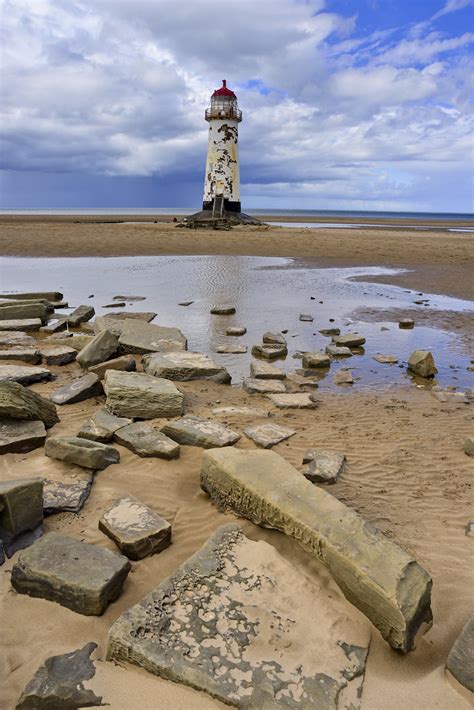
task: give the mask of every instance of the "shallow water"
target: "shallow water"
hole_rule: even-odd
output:
[[[341,367],[352,367],[357,388],[405,383],[411,381],[404,367],[377,364],[371,357],[377,352],[396,355],[402,364],[414,349],[432,349],[439,372],[437,383],[443,386],[455,385],[461,388],[474,385],[474,374],[467,371],[469,355],[456,335],[439,329],[417,326],[412,330],[400,330],[396,323],[350,322],[351,313],[358,308],[413,308],[413,294],[395,286],[350,281],[354,276],[398,273],[394,270],[377,267],[339,268],[318,268],[318,263],[300,259],[227,256],[157,256],[149,257],[75,258],[34,259],[28,258],[4,258],[0,260],[0,287],[2,291],[61,290],[72,308],[84,303],[94,305],[97,314],[122,310],[102,308],[118,294],[146,296],[146,300],[127,304],[126,311],[157,311],[156,324],[180,327],[188,339],[188,349],[210,353],[228,368],[235,384],[249,374],[251,344],[260,342],[263,332],[288,329],[289,356],[275,363],[289,371],[300,367],[300,360],[291,356],[298,351],[323,349],[331,340],[319,334],[319,328],[340,327],[342,332],[360,332],[367,338],[365,353],[333,362],[330,372],[321,376],[320,389],[335,388],[331,376]],[[430,301],[430,307],[446,311],[474,311],[474,303],[444,296],[424,294]],[[212,353],[217,344],[245,343],[250,351],[245,355],[223,355]],[[221,304],[236,306],[237,314],[232,316],[210,315],[210,307]],[[248,332],[244,337],[232,338],[224,335],[229,325],[245,325]],[[311,313],[315,319],[312,323],[299,322],[299,313]],[[194,300],[191,306],[181,307],[178,302]]]
[[[326,229],[342,229],[381,228],[381,226],[373,223],[358,223],[314,222],[278,221],[266,222],[271,226],[277,226],[291,228]],[[473,233],[474,229],[466,227],[460,228],[450,228],[447,226],[430,226],[390,224],[383,224],[382,229],[398,229],[424,231],[440,231]]]

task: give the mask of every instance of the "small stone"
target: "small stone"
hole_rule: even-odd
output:
[[[313,370],[301,370],[306,374],[304,375],[293,372],[288,373],[287,378],[288,382],[297,386],[301,388],[303,387],[318,388],[319,384],[317,380],[311,379],[309,378],[308,373],[315,374]],[[320,375],[321,371],[317,374]]]
[[[40,328],[41,332],[53,334],[65,330],[68,326],[68,321],[67,317],[62,317],[50,321],[48,324]]]
[[[109,331],[103,330],[94,337],[77,355],[77,362],[84,368],[88,368],[108,360],[116,353],[119,347],[118,339]]]
[[[354,379],[352,373],[348,370],[341,369],[333,375],[333,382],[337,385],[343,386],[344,385],[351,385],[354,383]]]
[[[231,446],[239,440],[240,435],[222,424],[205,419],[193,416],[187,416],[169,423],[163,427],[161,431],[175,441],[181,444],[199,446],[207,449],[216,447]]]
[[[270,332],[264,332],[262,339],[263,343],[270,344],[283,345],[287,345],[287,342],[285,338],[282,334]]]
[[[60,366],[68,364],[74,361],[77,355],[77,351],[73,348],[63,346],[65,347],[58,347],[42,350],[42,354],[47,365],[58,365]]]
[[[328,355],[322,352],[304,352],[302,359],[302,364],[304,368],[326,368],[330,367],[331,362]]]
[[[251,378],[245,378],[243,381],[243,388],[250,394],[282,393],[287,391],[285,385],[281,380],[275,380]]]
[[[104,409],[98,411],[89,419],[84,423],[77,435],[80,438],[88,439],[92,441],[97,441],[103,443],[111,442],[115,433],[121,428],[132,424],[132,419],[116,417]]]
[[[56,404],[60,405],[71,404],[83,401],[89,398],[103,394],[103,390],[102,385],[97,375],[90,373],[54,390],[51,394],[51,400]]]
[[[377,354],[372,358],[379,363],[384,364],[396,364],[398,363],[398,359],[396,356],[390,355]]]
[[[468,455],[472,457],[474,457],[474,437],[467,437],[464,443],[464,452]]]
[[[132,355],[125,355],[88,367],[88,371],[97,375],[101,381],[104,379],[107,370],[115,370],[129,372],[136,370],[136,362]]]
[[[227,306],[216,306],[212,308],[211,308],[210,312],[211,314],[220,315],[232,315],[236,313],[236,311],[235,307]]]
[[[244,434],[259,446],[266,449],[272,447],[296,434],[296,431],[274,424],[268,424],[254,425],[244,430]]]
[[[245,327],[241,326],[231,326],[233,327],[228,327],[226,330],[226,335],[229,336],[241,336],[247,333],[247,329]]]
[[[43,445],[46,439],[46,431],[43,421],[27,421],[16,419],[0,419],[0,454],[13,453],[24,453],[35,449]]]
[[[128,559],[99,546],[90,544],[55,532],[50,532],[38,540],[30,547],[22,552],[12,570],[11,579],[12,586],[19,593],[54,601],[78,613],[86,615],[102,615],[109,603],[117,599],[121,592],[123,584],[131,567]]]
[[[305,392],[299,393],[269,394],[268,397],[276,407],[280,408],[303,409],[301,408],[309,409],[313,409],[317,407],[317,403],[312,399],[312,395]]]
[[[471,617],[465,624],[461,632],[454,643],[448,656],[446,667],[447,669],[461,685],[472,693],[474,693],[474,617]]]
[[[319,330],[319,333],[324,336],[336,336],[340,335],[340,329],[338,328],[326,328],[328,329],[323,329]]]
[[[303,464],[310,464],[303,474],[306,478],[312,482],[332,484],[336,482],[339,476],[343,471],[345,466],[346,458],[344,454],[331,452],[314,448],[306,451],[303,458]]]
[[[309,314],[300,314],[299,316],[299,320],[303,322],[313,322],[313,316]]]
[[[123,301],[116,301],[111,303],[103,305],[102,308],[108,308],[125,307],[126,305],[127,304]]]
[[[117,301],[122,301],[135,302],[139,301],[146,300],[146,296],[128,295],[123,296],[121,295],[117,295],[112,297],[112,300]]]
[[[268,362],[260,361],[255,361],[251,362],[250,369],[252,377],[258,379],[284,380],[287,374],[280,368]]]
[[[435,365],[431,351],[415,350],[410,356],[408,363],[408,370],[421,377],[428,378],[433,378],[438,371]]]
[[[466,536],[473,537],[474,537],[474,520],[471,520],[466,524],[465,531]]]
[[[246,354],[248,349],[246,345],[235,344],[233,345],[221,344],[216,347],[215,350],[216,353],[225,354]]]
[[[36,365],[41,363],[41,354],[39,350],[32,348],[12,348],[8,350],[0,350],[0,361],[18,361]]]
[[[365,344],[366,342],[365,337],[355,333],[348,333],[348,334],[336,336],[333,336],[333,340],[337,346],[346,346],[350,348],[356,348]]]
[[[53,375],[50,371],[44,368],[36,366],[6,365],[0,365],[0,382],[16,382],[25,385],[52,379]]]
[[[79,477],[77,474],[71,475],[67,481],[43,478],[43,512],[45,516],[56,514],[62,512],[69,512],[78,513],[84,505],[90,493],[93,481],[94,472],[84,471]]]
[[[225,407],[212,408],[211,413],[216,416],[231,417],[248,417],[252,418],[261,417],[269,417],[269,410],[258,409],[250,406],[227,406]]]
[[[77,327],[81,324],[91,320],[95,313],[93,306],[81,305],[72,312],[72,313],[67,316],[67,320],[72,327]]]
[[[174,459],[179,457],[180,451],[179,444],[169,438],[162,432],[154,428],[151,424],[144,422],[136,422],[120,428],[114,433],[114,438],[117,443],[129,449],[141,457],[156,457],[166,459]]]
[[[329,356],[334,357],[352,357],[353,354],[350,348],[345,346],[338,346],[333,343],[326,346],[325,351]]]
[[[287,356],[288,352],[287,346],[282,344],[257,344],[252,346],[251,354],[256,357],[260,357],[271,360],[272,359],[283,358]]]
[[[162,551],[171,545],[171,524],[145,505],[132,496],[125,496],[116,501],[109,510],[105,512],[99,522],[99,529],[112,539],[122,553],[132,560],[139,560]]]
[[[400,320],[398,324],[400,329],[413,329],[415,324],[414,320],[409,318],[405,318]]]
[[[125,372],[107,370],[104,387],[107,396],[106,405],[108,410],[118,416],[143,419],[152,419],[162,417],[181,416],[183,409],[183,395],[170,380],[156,377],[143,373]]]
[[[193,304],[195,302],[193,301],[184,301],[186,302],[182,302],[178,303],[179,306],[186,307]]]
[[[115,448],[101,443],[78,437],[63,436],[63,437],[48,438],[45,445],[44,453],[48,457],[87,468],[98,470],[103,470],[112,464],[119,463],[120,459],[120,454]]]

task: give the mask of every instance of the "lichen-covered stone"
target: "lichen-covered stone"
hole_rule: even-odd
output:
[[[103,394],[103,390],[102,385],[97,375],[90,373],[77,379],[54,390],[51,394],[51,399],[55,404],[62,405],[71,404],[83,401],[89,398]]]
[[[474,693],[474,616],[467,621],[452,647],[447,659],[446,668],[455,678],[459,683],[472,693]]]
[[[22,420],[39,420],[44,422],[46,428],[50,428],[59,421],[55,405],[38,394],[17,383],[11,382],[0,382],[0,417],[7,417]]]
[[[115,448],[101,443],[78,437],[64,437],[54,437],[47,439],[44,452],[48,457],[87,468],[102,470],[112,464],[118,463],[120,459],[120,454]]]
[[[49,370],[38,366],[18,365],[0,365],[0,382],[16,382],[25,385],[52,379],[53,375]]]
[[[80,475],[76,474],[69,475],[66,480],[62,480],[43,478],[43,511],[45,516],[55,514],[61,512],[72,512],[76,513],[81,510],[90,493],[93,481],[93,472],[85,471]]]
[[[201,486],[221,508],[228,508],[258,524],[280,530],[292,537],[327,566],[346,597],[370,619],[392,647],[406,653],[413,647],[414,637],[423,622],[431,622],[431,579],[427,572],[407,553],[385,537],[380,531],[326,491],[313,485],[282,457],[271,451],[244,451],[232,448],[207,451],[202,455]]]
[[[143,373],[123,372],[110,370],[106,372],[104,388],[107,396],[106,405],[108,410],[119,416],[143,419],[152,419],[162,417],[181,416],[183,409],[183,395],[170,380],[159,378]]]
[[[244,434],[260,447],[267,449],[287,439],[296,434],[296,431],[273,423],[267,423],[263,424],[253,425],[244,429]]]
[[[243,381],[243,388],[250,394],[256,394],[277,393],[286,392],[285,384],[279,379],[268,379],[246,378]]]
[[[145,354],[151,352],[167,352],[187,349],[187,341],[182,332],[178,329],[159,326],[136,320],[130,319],[123,322],[122,330],[119,340],[122,351],[126,353],[137,353]]]
[[[176,381],[189,381],[201,379],[206,380],[211,380],[220,383],[230,383],[231,379],[230,375],[225,367],[216,363],[208,356],[198,352],[176,351],[172,352],[152,354],[143,357],[143,365],[145,372],[151,375]]]
[[[415,350],[410,356],[408,363],[408,370],[421,377],[426,378],[432,378],[438,373],[431,351]]]
[[[240,435],[222,424],[198,417],[192,416],[187,416],[177,420],[170,422],[162,428],[162,432],[178,443],[186,445],[192,445],[207,448],[230,446],[235,443],[240,437]]]
[[[133,356],[127,355],[111,359],[88,368],[88,371],[97,375],[101,381],[104,379],[107,370],[115,370],[129,372],[136,370],[136,362]]]
[[[129,449],[141,457],[155,457],[167,459],[174,459],[180,456],[180,446],[162,432],[156,429],[149,422],[136,422],[120,428],[114,433],[114,438],[117,443]]]
[[[119,348],[119,343],[117,338],[109,330],[103,330],[94,337],[77,355],[76,360],[85,369],[112,358]]]
[[[115,432],[121,428],[126,426],[132,423],[132,419],[123,417],[117,417],[113,415],[106,410],[99,410],[83,424],[77,435],[78,437],[98,442],[105,443],[110,442],[113,438]]]
[[[284,380],[286,376],[285,371],[269,362],[261,361],[253,361],[250,365],[250,370],[252,378],[259,379]]]
[[[0,454],[11,453],[24,453],[35,449],[43,445],[46,438],[46,431],[43,421],[29,421],[14,419],[4,419],[0,418]]]

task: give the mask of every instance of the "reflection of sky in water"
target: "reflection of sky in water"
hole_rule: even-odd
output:
[[[370,356],[378,352],[396,355],[403,362],[414,349],[432,349],[439,371],[438,382],[443,385],[472,386],[474,377],[467,369],[469,358],[454,334],[418,325],[414,330],[401,330],[393,323],[350,323],[350,314],[357,308],[413,308],[414,294],[394,286],[350,281],[353,276],[395,273],[394,270],[372,267],[318,269],[305,261],[280,258],[224,256],[164,256],[160,257],[141,257],[29,259],[3,258],[0,262],[1,289],[5,291],[61,290],[72,307],[85,303],[93,304],[98,314],[110,312],[101,308],[116,295],[144,295],[146,300],[126,305],[128,310],[152,310],[158,313],[156,324],[180,327],[188,338],[190,350],[211,352],[217,344],[234,342],[249,345],[249,355],[212,355],[227,366],[236,383],[249,374],[250,346],[260,340],[264,331],[288,329],[289,357],[276,363],[289,371],[300,367],[300,361],[291,357],[296,350],[322,350],[330,340],[317,333],[321,328],[340,327],[343,332],[357,330],[366,336],[365,354],[332,363],[330,375],[321,380],[320,388],[333,387],[331,376],[339,367],[354,367],[354,375],[360,377],[360,385],[407,382],[405,369],[376,363]],[[430,307],[444,310],[469,311],[474,309],[472,302],[437,295],[430,297]],[[209,315],[211,305],[231,304],[238,310],[235,316],[226,317]],[[247,326],[248,334],[239,338],[225,337],[225,329],[231,325]],[[302,323],[298,319],[300,313],[312,313],[314,323]],[[190,307],[180,307],[178,302],[194,300]]]

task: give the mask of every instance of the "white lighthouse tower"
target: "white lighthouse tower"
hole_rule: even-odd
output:
[[[212,210],[213,217],[222,217],[225,212],[241,213],[239,160],[238,153],[238,125],[242,119],[242,111],[238,109],[236,94],[226,86],[226,80],[222,80],[222,87],[212,93],[210,105],[205,112],[205,119],[209,122],[208,149],[204,186],[203,207],[204,211]]]

